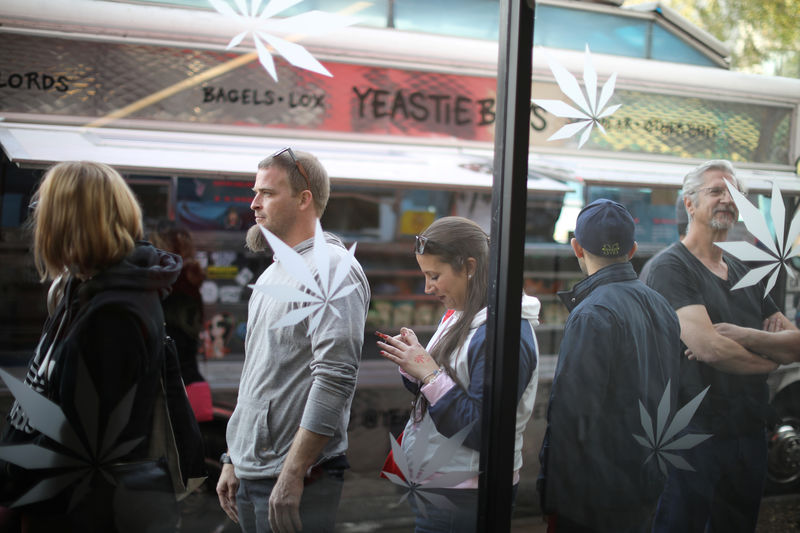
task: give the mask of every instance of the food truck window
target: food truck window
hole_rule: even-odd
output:
[[[539,242],[542,243],[551,243],[555,242],[555,232],[556,224],[561,214],[564,203],[564,193],[530,193],[527,200],[525,240],[529,243]]]
[[[191,230],[224,231],[244,231],[256,222],[249,207],[252,200],[252,180],[225,179],[179,178],[177,185],[177,197],[175,218],[182,225]]]
[[[23,169],[12,163],[0,151],[0,219],[2,227],[0,233],[0,303],[0,365],[23,365],[28,362],[41,332],[41,327],[47,315],[45,306],[47,285],[41,283],[33,263],[33,256],[29,249],[31,241],[31,233],[28,223],[30,199],[36,190],[43,171],[39,170]]]
[[[0,219],[3,228],[22,228],[29,215],[28,206],[41,178],[42,171],[26,169],[22,169],[12,163],[11,164],[2,152],[2,160],[0,164],[0,198],[2,202],[0,206]],[[4,231],[4,240],[8,240],[7,232]]]
[[[645,246],[660,248],[673,243],[678,240],[675,204],[678,192],[676,188],[658,188],[595,186],[589,185],[587,189],[587,204],[599,198],[607,198],[618,202],[626,206],[636,222],[635,238],[640,247]]]
[[[132,176],[126,176],[126,180],[134,193],[142,209],[143,221],[145,229],[154,228],[162,220],[170,218],[171,204],[171,187],[170,178],[166,177]]]
[[[399,234],[409,236],[418,234],[430,225],[435,219],[451,214],[451,199],[452,195],[449,191],[433,190],[406,189],[403,194],[400,206],[401,210],[399,229]]]
[[[392,190],[386,190],[338,186],[331,193],[330,199],[321,220],[322,227],[338,235],[346,241],[375,241],[384,242],[393,240],[396,231],[397,219],[394,206],[396,197],[396,193]]]

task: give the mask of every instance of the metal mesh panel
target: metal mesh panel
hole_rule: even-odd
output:
[[[674,96],[620,90],[615,93],[614,101],[624,103],[617,112],[602,122],[607,129],[607,136],[594,132],[585,148],[676,155],[680,157],[709,159],[722,157],[737,161],[753,161],[786,164],[789,157],[789,127],[792,115],[791,109],[733,102],[713,101],[698,98]]]
[[[279,56],[274,57],[279,80],[276,84],[256,59],[240,66],[227,68],[240,54],[160,46],[108,43],[0,34],[0,112],[29,113],[58,115],[75,123],[88,123],[116,112],[118,118],[208,124],[466,139],[488,142],[493,140],[493,113],[495,109],[495,80],[488,78],[330,63],[333,79],[291,66]],[[788,164],[792,108],[621,90],[616,91],[611,103],[624,104],[615,114],[604,120],[607,136],[595,130],[585,148],[605,151],[661,154],[692,158],[726,158],[736,161]],[[548,115],[547,132],[532,131],[532,144],[542,144],[564,121]],[[557,92],[556,84],[535,82],[534,95]],[[547,145],[577,148],[576,137]],[[178,83],[186,86],[170,95],[160,94]],[[197,77],[216,67],[222,71],[207,79]]]

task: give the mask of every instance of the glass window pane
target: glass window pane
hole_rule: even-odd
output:
[[[413,251],[414,237],[434,221],[448,215],[464,216],[490,230],[492,197],[486,189],[444,189],[434,181],[419,186],[396,184],[351,185],[361,178],[347,176],[347,187],[334,181],[322,227],[341,236],[348,246],[357,241],[356,256],[367,276],[371,291],[358,378],[348,421],[349,463],[338,519],[341,530],[410,531],[416,515],[409,505],[409,488],[378,477],[391,448],[389,442],[407,427],[413,394],[404,388],[396,365],[380,355],[374,330],[397,336],[403,326],[412,328],[423,347],[435,336],[447,306],[428,290]],[[248,252],[243,245],[246,229],[255,223],[250,209],[252,178],[174,177],[154,166],[155,176],[127,176],[143,207],[148,229],[170,216],[190,231],[204,279],[200,288],[203,316],[193,339],[200,372],[210,382],[216,405],[235,404],[243,365],[251,284],[272,262],[271,254]],[[558,353],[576,333],[563,330],[570,312],[555,293],[572,288],[585,277],[568,243],[583,203],[602,196],[623,202],[637,220],[636,238],[640,246],[632,262],[637,271],[648,258],[677,238],[674,221],[676,189],[658,185],[650,187],[603,185],[588,180],[572,183],[573,193],[530,193],[525,224],[524,291],[541,302],[535,336],[538,340],[538,392],[524,399],[534,412],[525,430],[512,530],[543,531],[536,485],[540,451]],[[644,166],[673,157],[699,159],[707,147],[714,155],[739,161],[781,163],[789,161],[795,107],[685,97],[680,94],[661,95],[630,87],[617,91],[616,96],[627,100],[615,120],[647,114],[668,118],[649,136],[637,136],[637,159]],[[3,241],[0,245],[0,356],[21,366],[28,359],[46,317],[44,287],[37,279],[24,230],[25,212],[39,172],[17,168],[0,157],[0,215]],[[593,52],[709,65],[704,55],[649,19],[569,8],[562,6],[537,5],[536,44],[582,51],[587,41]],[[497,40],[498,4],[497,0],[434,1],[378,0],[357,13],[362,25]],[[301,120],[280,131],[269,114],[265,120],[244,105],[250,87],[263,83],[264,74],[256,63],[249,74],[243,70],[209,82],[230,97],[198,110],[198,115],[180,115],[168,101],[162,110],[198,127],[246,124],[275,136],[305,128],[304,142],[375,132],[355,130],[353,123],[322,133]],[[192,495],[183,506],[183,530],[239,531],[222,513],[217,503],[212,474],[207,490]],[[399,75],[401,68],[361,72],[369,67],[348,64],[352,69],[336,77],[351,84],[350,71],[387,93],[382,84],[400,87],[413,75],[415,86],[431,88],[439,72]],[[660,138],[699,116],[710,116],[724,124],[727,142]],[[226,448],[225,421],[222,417],[202,427],[210,466]],[[335,14],[354,4],[349,0],[305,0],[278,14],[283,18],[316,9]],[[627,138],[616,144],[611,127],[608,139],[590,141],[583,153],[597,151],[614,158],[634,149]],[[93,58],[99,48],[133,50],[139,58],[154,47],[124,43],[103,43],[70,41]],[[432,121],[393,134],[432,135],[431,144],[450,142]],[[188,75],[181,71],[174,76],[135,77],[140,91],[149,93],[162,82],[176,83]],[[197,50],[191,73],[227,60],[228,54]],[[476,497],[464,491],[449,501],[460,506],[467,523],[474,520]],[[462,377],[476,369],[463,351],[448,351]],[[417,440],[427,461],[445,454],[430,445],[431,428]],[[211,10],[209,0],[162,0],[161,4]],[[426,487],[417,485],[410,501],[425,501],[427,515],[443,509],[444,499],[413,500]],[[797,283],[786,295],[790,318],[796,315],[800,294]],[[306,86],[283,74],[281,88],[288,92]],[[628,447],[615,449],[631,457],[645,451],[628,438]],[[140,112],[136,120],[170,120],[156,111]],[[70,63],[68,52],[45,47],[65,65]],[[52,115],[78,116],[74,109],[55,108]],[[406,438],[404,456],[412,456],[414,438]],[[579,398],[563,388],[552,398]],[[636,479],[625,474],[612,477],[612,484]],[[761,195],[759,207],[769,216],[769,202]],[[182,51],[159,63],[172,67]],[[486,78],[486,94],[494,94],[494,79]],[[453,435],[437,427],[439,443]],[[443,456],[438,472],[454,467]],[[332,116],[346,124],[340,106]],[[748,237],[743,229],[729,240]],[[478,83],[465,76],[464,88]],[[563,448],[577,450],[572,439]],[[520,295],[507,294],[514,305]],[[638,420],[636,400],[630,399]]]
[[[647,28],[648,22],[646,20],[547,5],[541,5],[536,7],[536,19],[534,37],[534,44],[551,47],[578,50],[584,50],[586,43],[590,46],[592,52],[634,57],[645,57]]]
[[[444,0],[433,2],[426,0],[399,0],[394,3],[394,27],[401,30],[427,32],[475,38],[492,39],[497,39],[499,23],[499,3],[495,1],[485,0],[472,1]]]
[[[680,39],[680,38],[655,23],[653,26],[651,58],[657,60],[716,67],[718,66],[706,56]]]

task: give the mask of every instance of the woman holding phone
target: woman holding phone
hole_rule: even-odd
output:
[[[403,433],[402,448],[407,458],[424,447],[425,452],[422,464],[430,463],[447,439],[460,439],[466,430],[466,436],[449,461],[426,479],[416,480],[424,491],[426,483],[459,472],[473,472],[465,480],[443,489],[431,489],[425,492],[436,495],[427,502],[441,502],[441,495],[452,505],[426,505],[424,511],[414,498],[409,499],[416,516],[416,532],[462,532],[475,530],[481,435],[481,415],[486,353],[486,333],[489,245],[487,234],[475,222],[459,217],[446,217],[437,220],[415,239],[415,252],[417,261],[425,277],[425,293],[435,296],[448,309],[427,347],[422,347],[412,329],[405,327],[393,338],[378,332],[381,355],[398,365],[404,384],[416,397],[411,415]],[[538,349],[533,327],[538,324],[539,300],[523,295],[520,342],[517,417],[514,457],[514,494],[522,464],[522,434],[532,413],[538,380]]]

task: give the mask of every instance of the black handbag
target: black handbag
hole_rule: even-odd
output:
[[[207,478],[202,436],[183,383],[180,373],[176,346],[172,338],[166,335],[164,343],[164,365],[161,378],[160,392],[155,402],[152,431],[150,437],[150,457],[162,457],[166,459],[175,495],[178,500],[183,499],[200,486]]]

